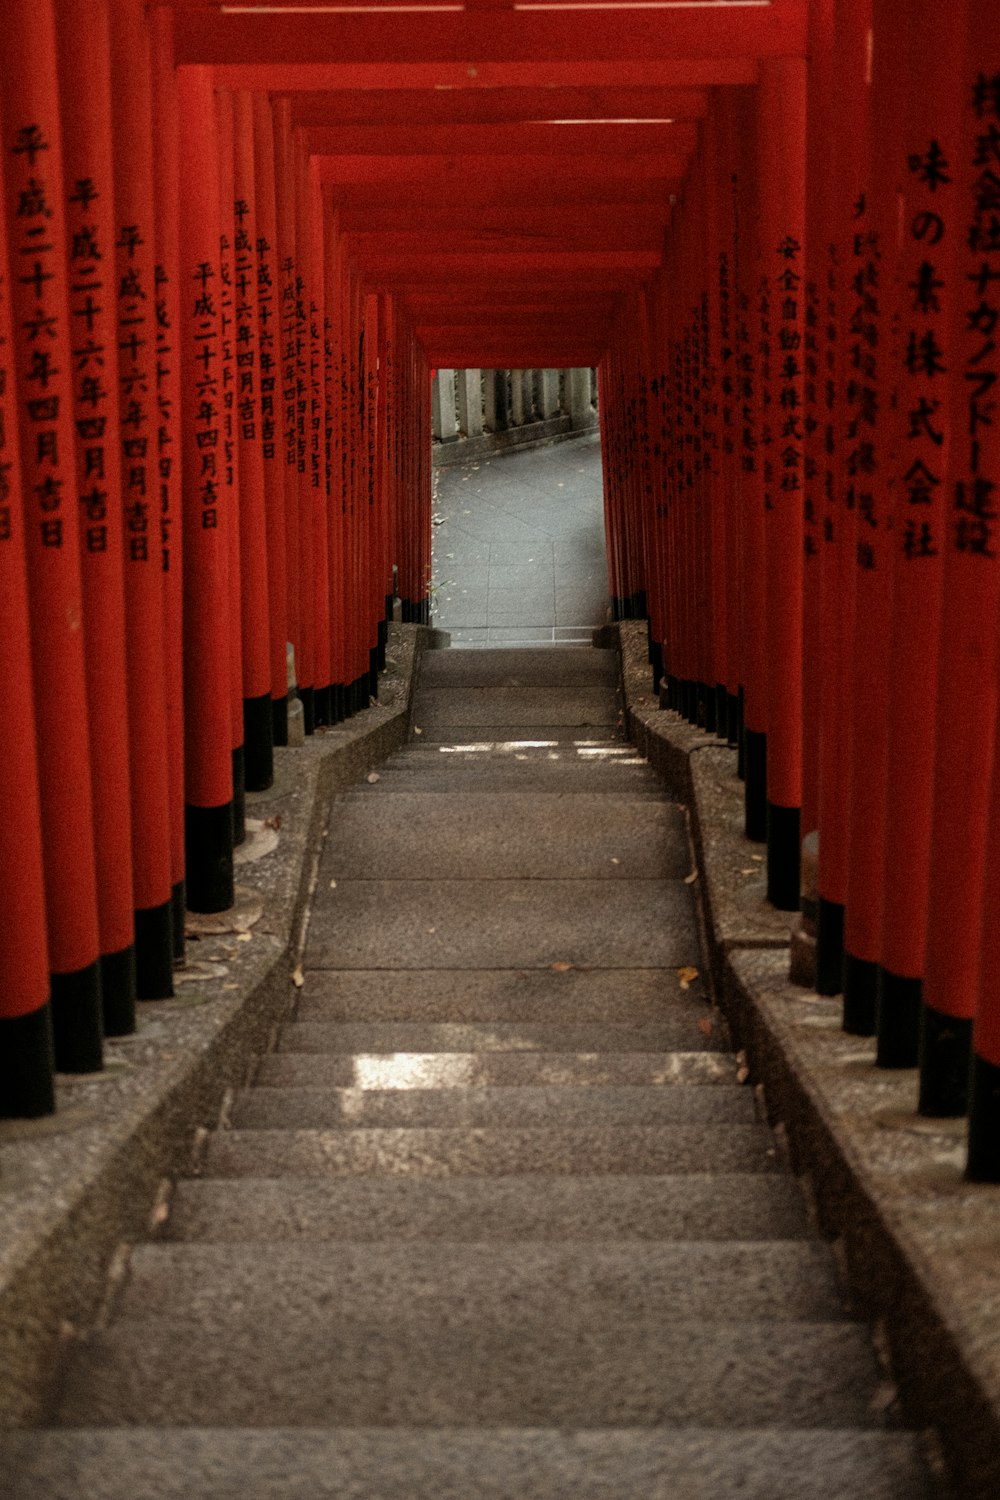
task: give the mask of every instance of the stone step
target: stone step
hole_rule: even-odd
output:
[[[321,867],[321,880],[368,880],[406,876],[411,879],[587,879],[682,878],[691,868],[684,815],[678,805],[604,794],[454,793],[445,800],[438,795],[410,792],[388,799],[335,800]]]
[[[591,686],[577,682],[570,685],[459,687],[420,686],[416,701],[414,722],[421,726],[443,725],[468,727],[480,724],[501,724],[514,728],[519,725],[558,724],[586,727],[615,726],[620,715],[620,706],[613,692],[602,682]]]
[[[68,1372],[55,1425],[292,1426],[337,1425],[639,1427],[880,1427],[883,1419],[871,1408],[878,1374],[866,1331],[851,1323],[734,1319],[732,1307],[719,1321],[680,1319],[624,1325],[616,1316],[595,1324],[590,1304],[579,1304],[579,1316],[554,1317],[551,1295],[534,1318],[507,1301],[496,1324],[475,1314],[468,1321],[453,1305],[415,1323],[395,1317],[339,1316],[310,1295],[298,1305],[279,1261],[266,1300],[245,1302],[225,1275],[194,1321],[171,1315],[119,1321],[95,1335]]]
[[[309,968],[299,1002],[298,1018],[329,1021],[462,1022],[628,1023],[634,1025],[656,1022],[679,1006],[691,1007],[693,990],[681,991],[676,971],[647,969],[607,971],[574,969],[561,971],[535,969],[399,971],[373,970],[338,971]]]
[[[408,791],[455,793],[465,790],[496,791],[626,792],[634,796],[647,795],[651,801],[663,800],[662,784],[652,769],[627,757],[603,762],[578,757],[550,759],[551,751],[512,750],[509,754],[496,758],[474,752],[437,753],[433,747],[414,753],[402,752],[379,769],[379,783],[353,795],[381,797]]]
[[[306,954],[307,966],[388,969],[547,967],[554,962],[627,968],[699,965],[700,957],[690,888],[678,881],[541,880],[463,881],[430,879],[418,880],[339,881],[335,891],[321,885],[317,891]]]
[[[638,1025],[623,1023],[568,1023],[498,1022],[492,1023],[324,1022],[303,1019],[285,1024],[279,1034],[278,1051],[323,1052],[374,1055],[532,1051],[563,1053],[646,1052],[712,1050],[726,1045],[715,1026],[707,1034],[697,1023],[709,1015],[706,1008],[693,1005],[688,1010],[668,1010],[661,1020]]]
[[[246,1089],[236,1097],[230,1115],[234,1129],[408,1128],[413,1127],[456,1128],[465,1126],[477,1128],[559,1126],[695,1124],[755,1123],[753,1095],[748,1090],[708,1088],[604,1088],[573,1090],[552,1086],[535,1088],[369,1090],[359,1089],[286,1088]]]
[[[444,753],[451,753],[456,745],[470,744],[480,747],[488,743],[492,748],[491,753],[509,754],[526,749],[530,751],[556,751],[561,756],[569,754],[572,746],[579,758],[609,755],[614,751],[623,756],[634,756],[635,750],[622,736],[617,720],[613,732],[607,726],[581,731],[580,726],[542,723],[535,725],[481,724],[468,731],[447,725],[421,725],[418,700],[414,713],[414,737],[395,754],[405,754],[414,749],[426,750],[443,746],[451,748]],[[469,753],[484,754],[481,748]]]
[[[422,1088],[480,1088],[494,1086],[638,1086],[663,1084],[730,1085],[736,1077],[736,1062],[727,1052],[703,1051],[631,1052],[591,1054],[544,1052],[417,1053],[369,1054],[286,1052],[266,1055],[260,1061],[255,1080],[256,1086],[395,1089]]]
[[[267,1428],[206,1429],[200,1425],[185,1430],[134,1427],[0,1434],[0,1464],[13,1476],[10,1500],[279,1500],[610,1500],[729,1500],[895,1500],[930,1500],[914,1436],[902,1432],[747,1429],[737,1432],[708,1429],[562,1431],[551,1429],[426,1430]]]
[[[206,1146],[203,1168],[206,1177],[315,1176],[325,1177],[390,1176],[430,1177],[463,1176],[487,1177],[604,1174],[640,1176],[695,1172],[765,1172],[778,1170],[779,1162],[771,1134],[763,1125],[624,1126],[436,1129],[431,1128],[330,1130],[231,1130],[214,1132]]]
[[[693,1174],[655,1177],[576,1177],[420,1179],[387,1178],[371,1181],[352,1179],[188,1179],[177,1183],[163,1233],[166,1239],[224,1243],[247,1241],[444,1239],[449,1241],[728,1240],[804,1239],[810,1232],[799,1186],[787,1174]]]
[[[494,649],[487,651],[453,649],[422,654],[420,667],[419,692],[431,686],[467,687],[564,687],[577,684],[609,686],[613,692],[620,678],[617,653],[611,650],[581,649],[556,650]]]

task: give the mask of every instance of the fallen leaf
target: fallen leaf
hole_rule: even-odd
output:
[[[237,941],[242,942],[250,942],[252,939],[252,933],[248,931],[237,933]]]
[[[282,826],[282,814],[277,814],[264,820],[264,826],[276,831]]]
[[[423,731],[421,727],[414,727],[413,733],[416,735],[422,735]]]
[[[697,1024],[700,1031],[707,1037],[712,1036],[713,1024],[711,1018],[699,1018]]]
[[[620,860],[616,857],[611,857],[610,862],[614,865],[620,865]]]
[[[332,879],[329,884],[331,889],[336,889],[337,885],[337,881]]]
[[[551,971],[558,972],[566,972],[571,970],[575,967],[572,963],[564,961],[556,961],[549,965]]]
[[[677,975],[681,989],[687,990],[692,982],[699,977],[699,972],[697,968],[692,966],[683,966],[677,970]]]
[[[764,861],[764,856],[760,854],[752,854],[751,859],[759,863]]]
[[[300,964],[292,973],[291,977],[293,985],[297,988],[302,988],[305,982],[303,970]]]
[[[742,1084],[746,1082],[750,1076],[750,1072],[745,1051],[740,1050],[736,1055],[737,1069],[736,1077],[738,1083]]]
[[[755,867],[742,868],[740,872],[742,876],[749,876],[758,873]]]
[[[684,878],[684,883],[689,884],[693,884],[698,878],[698,872],[696,869]]]
[[[373,771],[368,774],[366,779],[369,784],[375,784],[381,779],[377,772]]]

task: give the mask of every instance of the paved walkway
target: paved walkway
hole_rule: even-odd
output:
[[[415,720],[423,732],[367,783],[335,801],[313,905],[298,1011],[207,1143],[198,1174],[179,1183],[158,1236],[134,1248],[107,1317],[71,1355],[46,1431],[25,1433],[10,1493],[18,1500],[657,1500],[920,1500],[926,1493],[914,1436],[887,1427],[869,1332],[845,1308],[831,1252],[809,1226],[802,1200],[704,997],[685,819],[652,772],[619,737],[615,658],[609,651],[434,652],[422,664]]]
[[[593,627],[604,623],[608,591],[605,553],[600,440],[595,432],[584,437],[438,471],[433,550],[433,623],[451,632],[453,645],[467,647],[589,643]]]

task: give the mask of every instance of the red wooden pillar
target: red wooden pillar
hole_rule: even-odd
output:
[[[51,0],[16,0],[4,12],[4,72],[0,99],[13,337],[11,361],[22,467],[49,946],[56,1066],[63,1071],[95,1071],[103,1064],[98,922],[83,633],[83,606],[76,487],[63,180],[54,17]]]
[[[332,715],[334,723],[343,721],[346,714],[345,597],[345,521],[346,501],[345,476],[343,368],[344,370],[342,272],[339,241],[334,224],[325,240],[324,273],[325,304],[329,320],[330,357],[326,391],[331,431],[330,444],[330,488],[327,524],[328,570],[330,592],[329,637]]]
[[[54,1110],[52,1030],[45,908],[45,892],[26,563],[25,510],[22,489],[13,365],[13,331],[9,293],[6,223],[0,214],[0,548],[0,681],[4,683],[5,712],[0,721],[0,745],[5,789],[0,847],[0,1117],[36,1117]],[[5,159],[0,167],[0,178],[7,170]],[[7,132],[0,132],[6,148]]]
[[[297,656],[299,695],[302,700],[306,733],[313,733],[315,726],[315,638],[316,604],[313,537],[315,504],[311,468],[314,455],[311,444],[313,339],[312,330],[311,222],[308,159],[294,135],[290,148],[295,207],[295,278],[296,282],[295,337],[296,398],[295,407],[296,473],[298,493],[298,559],[300,602]]]
[[[216,89],[216,110],[219,163],[219,209],[220,239],[219,262],[220,371],[221,387],[219,480],[223,506],[230,520],[227,530],[229,622],[230,720],[233,793],[234,844],[238,845],[245,840],[246,767],[243,722],[243,658],[241,559],[242,523],[236,400],[236,308],[235,285],[235,151],[233,94],[229,89]]]
[[[185,792],[187,899],[190,910],[210,912],[224,910],[233,903],[233,810],[228,529],[231,523],[224,483],[218,139],[211,71],[187,66],[178,72],[178,101],[181,126],[181,245],[180,278],[182,302],[181,343],[184,505],[183,526],[184,566]]]
[[[60,107],[65,128],[63,162],[69,268],[69,299],[76,450],[76,494],[79,506],[84,619],[101,963],[102,1010],[106,1035],[125,1035],[135,1030],[136,979],[123,561],[123,525],[117,383],[103,374],[114,367],[118,338],[114,298],[116,283],[113,270],[115,229],[108,7],[69,0],[60,7],[59,48]]]
[[[157,468],[160,534],[164,598],[164,657],[166,684],[174,961],[183,960],[185,947],[184,724],[183,597],[181,517],[181,437],[180,328],[181,317],[179,128],[173,46],[173,8],[160,4],[150,11],[156,235]]]
[[[894,431],[889,457],[895,500],[891,541],[892,609],[888,655],[884,902],[876,1015],[879,1064],[907,1068],[917,1065],[927,924],[938,654],[943,566],[948,524],[945,493],[950,441],[947,390],[953,363],[950,326],[955,287],[954,256],[956,245],[954,182],[961,100],[962,25],[938,26],[939,10],[926,0],[914,6],[877,0],[875,11],[875,114],[886,108],[899,111],[901,126],[892,155],[897,180],[889,183],[897,266],[898,321],[902,334],[889,349],[897,397],[892,407]],[[895,73],[896,85],[882,94],[885,68]],[[920,348],[942,350],[940,359],[920,359]],[[880,30],[888,37],[889,55],[879,57]],[[938,150],[949,160],[948,168],[934,166]],[[880,160],[887,145],[876,128]]]
[[[325,387],[325,303],[323,199],[315,159],[306,157],[302,179],[308,218],[308,237],[306,241],[306,269],[308,277],[308,350],[307,475],[310,515],[315,723],[320,726],[333,723],[330,634],[328,490]]]
[[[240,531],[240,624],[243,644],[242,716],[246,787],[251,791],[262,791],[273,783],[273,717],[271,691],[270,619],[263,433],[260,403],[260,335],[257,252],[258,230],[252,97],[246,90],[234,94],[234,239],[233,243],[235,384],[234,418],[237,432]]]
[[[259,333],[258,350],[261,434],[263,457],[269,616],[270,680],[273,744],[286,747],[288,741],[287,641],[289,637],[286,558],[284,457],[282,440],[281,315],[281,277],[277,226],[273,120],[269,100],[261,94],[253,94],[253,128],[257,221],[256,254]]]
[[[301,681],[301,606],[299,540],[299,494],[297,416],[298,394],[298,347],[301,334],[299,311],[300,299],[297,281],[295,187],[292,158],[291,105],[287,98],[277,98],[273,103],[276,211],[280,298],[279,315],[280,391],[280,450],[283,456],[287,621],[288,639],[294,648],[297,686]]]
[[[141,999],[167,998],[173,994],[172,879],[164,644],[164,598],[157,481],[156,338],[156,235],[153,182],[150,47],[144,9],[134,0],[111,0],[112,121],[115,140],[115,263],[122,499],[124,504],[126,643],[132,800],[132,830],[137,988]]]

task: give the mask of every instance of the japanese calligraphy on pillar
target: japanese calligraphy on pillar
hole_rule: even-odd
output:
[[[283,274],[281,316],[282,354],[283,440],[286,465],[294,470],[297,466],[297,378],[301,332],[298,321],[297,282],[293,260],[287,257],[282,263]]]
[[[218,298],[220,322],[220,362],[221,380],[222,482],[232,489],[236,481],[237,406],[236,401],[236,364],[234,351],[236,335],[236,301],[234,293],[233,248],[229,235],[223,232],[220,239]]]
[[[173,451],[174,414],[172,378],[176,353],[168,292],[169,280],[165,265],[157,263],[155,269],[156,361],[156,382],[158,425],[157,434],[157,470],[159,486],[161,558],[163,573],[170,572],[174,510],[172,501],[174,468],[176,457]]]
[[[735,400],[736,396],[732,272],[730,252],[723,250],[718,256],[719,323],[718,418],[720,429],[719,445],[724,456],[729,457],[735,453]]]
[[[275,399],[278,382],[276,351],[276,340],[272,247],[267,238],[258,233],[256,244],[256,275],[259,336],[258,340],[259,408],[264,459],[273,460],[277,451],[277,432]]]
[[[763,482],[764,510],[773,510],[775,502],[774,490],[775,480],[774,462],[770,452],[774,439],[769,409],[772,401],[772,287],[770,278],[765,274],[759,279],[757,309],[759,321],[758,359],[756,371],[760,417],[757,439],[760,450],[761,471]]]
[[[820,329],[822,318],[822,299],[818,283],[810,277],[805,285],[805,317],[803,401],[804,462],[803,471],[803,549],[807,560],[816,558],[819,554],[820,517],[816,499],[820,470],[817,451],[822,444],[821,423],[822,398],[821,389],[821,356]]]
[[[854,226],[851,238],[851,314],[848,326],[846,403],[847,415],[846,485],[845,498],[847,509],[857,514],[856,562],[859,568],[868,572],[878,568],[878,538],[873,535],[887,520],[878,514],[876,431],[879,413],[878,378],[880,252],[877,234],[869,222],[868,207],[864,194],[854,204]]]
[[[235,268],[234,291],[236,370],[235,406],[240,436],[247,441],[254,441],[257,437],[259,414],[257,383],[256,295],[258,275],[253,238],[247,226],[248,205],[243,199],[234,201],[235,238],[234,245]]]
[[[945,342],[944,267],[949,248],[942,198],[952,179],[950,167],[938,140],[931,138],[924,149],[908,156],[908,206],[912,205],[904,235],[904,283],[906,324],[903,387],[904,400],[902,502],[905,507],[897,540],[906,560],[937,557],[940,549],[938,530],[938,494],[944,478],[945,446]]]
[[[310,487],[317,490],[324,488],[323,439],[324,422],[322,393],[323,359],[322,331],[319,308],[315,299],[311,298],[309,304],[308,419],[308,468]]]
[[[835,463],[838,450],[836,428],[837,394],[837,370],[839,255],[837,244],[831,242],[827,247],[825,284],[823,301],[824,339],[822,408],[824,469],[823,478],[824,507],[822,533],[824,542],[831,543],[836,539],[836,519],[837,489],[835,475]]]
[[[107,244],[102,246],[98,216],[90,211],[101,195],[92,178],[77,179],[67,199],[67,223],[69,250],[69,302],[73,383],[76,406],[76,426],[81,453],[79,502],[83,548],[89,553],[105,553],[108,546],[108,455],[109,390],[105,377],[110,355],[105,343],[107,293],[104,283],[105,256],[111,251]]]
[[[776,340],[775,380],[779,410],[774,419],[778,429],[778,463],[777,486],[781,500],[788,501],[799,496],[802,490],[804,433],[801,391],[802,363],[802,319],[804,295],[801,266],[802,251],[799,241],[789,234],[778,244],[777,253],[783,264],[776,278],[776,291],[774,329]]]
[[[145,285],[139,252],[146,242],[138,224],[119,225],[116,242],[118,286],[118,366],[122,444],[122,475],[127,559],[144,563],[150,559],[150,516],[148,469],[150,420],[147,351],[150,339],[149,312],[156,289]]]
[[[960,478],[956,480],[954,496],[953,541],[957,551],[990,558],[996,557],[997,483],[991,475],[993,452],[985,453],[995,416],[997,379],[1000,374],[1000,356],[995,335],[1000,317],[1000,76],[978,75],[973,87],[972,108],[977,127],[972,136],[971,176],[966,244],[975,259],[965,279],[964,321],[967,332],[964,384],[967,407],[967,446],[965,454],[957,455]]]
[[[191,286],[193,340],[198,371],[195,394],[197,399],[194,439],[198,454],[198,492],[202,529],[217,529],[219,524],[221,409],[220,335],[218,309],[216,304],[217,268],[211,262],[202,261],[193,273]]]

